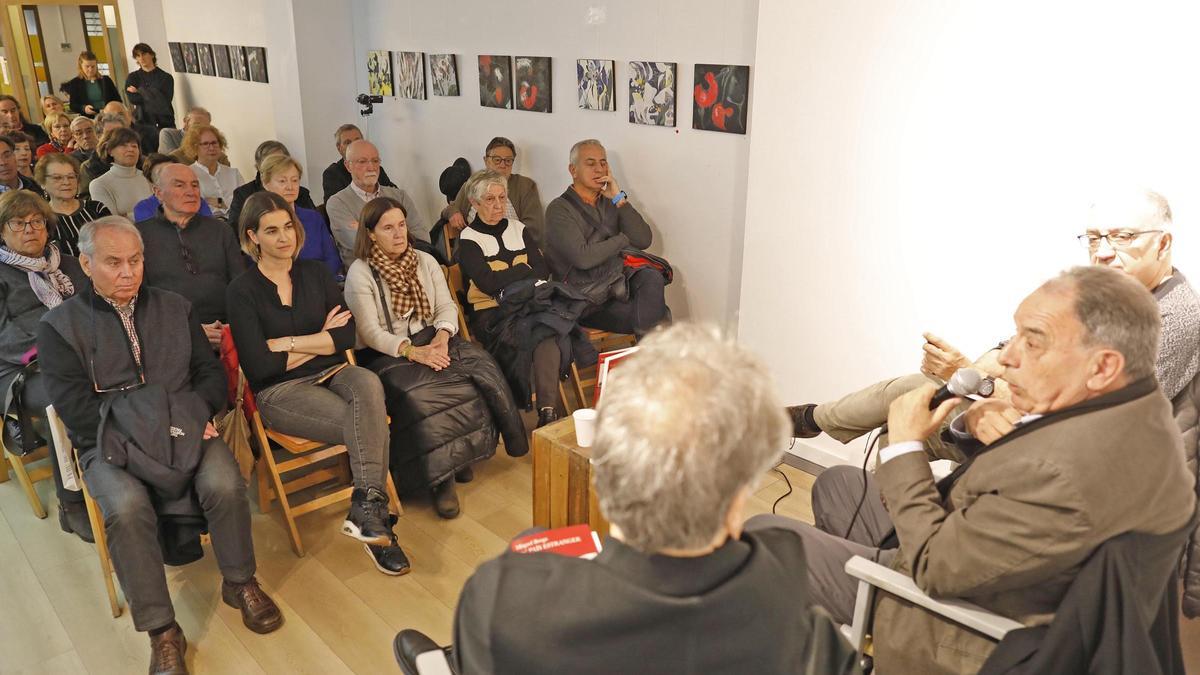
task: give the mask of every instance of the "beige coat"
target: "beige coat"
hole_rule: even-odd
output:
[[[1180,432],[1168,401],[1150,377],[1120,390],[1029,423],[991,446],[965,469],[943,502],[934,484],[926,455],[912,452],[882,464],[877,475],[901,545],[895,564],[933,597],[962,598],[1031,626],[1049,623],[1072,580],[1091,553],[1105,540],[1129,531],[1163,534],[1186,525],[1195,507],[1194,479],[1186,469]],[[995,643],[888,595],[878,602],[874,626],[876,661],[881,673],[976,673]]]
[[[459,323],[457,309],[440,266],[432,256],[422,251],[416,251],[419,261],[417,276],[429,300],[433,315],[428,322],[413,316],[412,310],[404,316],[392,316],[394,332],[389,332],[383,309],[383,302],[392,313],[391,294],[385,281],[382,285],[383,291],[382,297],[369,265],[365,260],[355,260],[347,272],[344,290],[346,302],[354,317],[357,333],[357,348],[369,347],[385,355],[396,356],[410,341],[409,337],[429,325],[448,331],[451,336],[457,333]]]

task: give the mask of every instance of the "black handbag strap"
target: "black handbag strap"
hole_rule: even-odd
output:
[[[378,289],[381,303],[382,309],[389,333],[395,334],[394,326],[381,277],[376,268],[368,264]]]

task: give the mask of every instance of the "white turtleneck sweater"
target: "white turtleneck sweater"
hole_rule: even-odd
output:
[[[91,181],[89,189],[92,199],[103,203],[113,214],[131,218],[134,207],[138,202],[152,195],[151,185],[136,167],[125,167],[114,163],[107,172]]]

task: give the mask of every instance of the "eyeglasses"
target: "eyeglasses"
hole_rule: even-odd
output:
[[[484,158],[502,166],[512,166],[515,161],[515,157],[503,157],[492,155],[488,155]]]
[[[1093,232],[1080,235],[1077,238],[1081,245],[1093,252],[1099,249],[1101,240],[1106,240],[1112,249],[1117,250],[1128,248],[1140,235],[1163,232],[1159,230],[1129,231],[1117,230],[1104,235]]]
[[[360,166],[368,165],[373,166],[380,166],[382,161],[378,158],[361,158],[359,159],[353,160],[352,164]]]
[[[212,147],[220,147],[220,141],[205,141],[198,144],[201,147],[211,148]]]
[[[107,388],[100,387],[96,378],[95,371],[94,358],[89,359],[90,371],[94,392],[102,394],[107,393],[116,393],[135,390],[145,386],[146,383],[144,371],[140,366],[136,368],[138,377],[138,381],[130,384]]]
[[[47,224],[45,219],[40,217],[35,217],[24,220],[11,220],[7,222],[8,229],[14,233],[20,233],[29,228],[35,231],[41,231],[45,229]]]
[[[199,274],[199,270],[194,260],[193,254],[182,238],[182,231],[177,226],[176,230],[178,237],[180,249],[180,253],[183,263],[185,271],[194,276]]]
[[[61,183],[77,181],[78,177],[73,173],[71,174],[47,174],[46,177],[47,181],[52,182]]]

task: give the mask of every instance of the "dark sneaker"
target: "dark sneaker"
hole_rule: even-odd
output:
[[[222,584],[222,599],[227,605],[241,610],[243,622],[251,631],[261,634],[273,632],[283,625],[283,617],[277,605],[261,588],[253,576],[247,583],[235,584],[224,580]]]
[[[411,571],[411,563],[398,543],[396,535],[392,533],[390,542],[387,546],[363,545],[378,570],[386,575],[398,576],[406,574]]]
[[[786,410],[793,424],[793,437],[800,438],[812,438],[820,435],[822,431],[815,421],[813,414],[817,404],[805,404],[798,406],[788,406]]]
[[[175,623],[167,630],[157,635],[150,635],[151,649],[151,661],[149,667],[149,675],[187,675],[187,669],[184,658],[187,647],[186,639],[180,627]]]
[[[472,481],[474,477],[473,468],[469,466],[467,466],[455,473],[455,481],[459,483],[468,483]]]
[[[538,414],[538,418],[536,428],[540,428],[556,421],[559,419],[556,409],[552,407],[544,407],[539,409]]]
[[[61,529],[67,533],[73,533],[87,543],[94,543],[94,536],[85,504],[76,502],[59,502],[59,520]]]
[[[456,518],[460,513],[460,504],[455,489],[455,480],[446,480],[433,487],[433,499],[436,511],[441,518],[448,519]]]
[[[385,545],[389,542],[391,531],[387,524],[389,514],[387,508],[388,496],[376,488],[372,487],[367,489],[355,488],[352,494],[351,508],[342,526],[342,533],[366,544]]]

